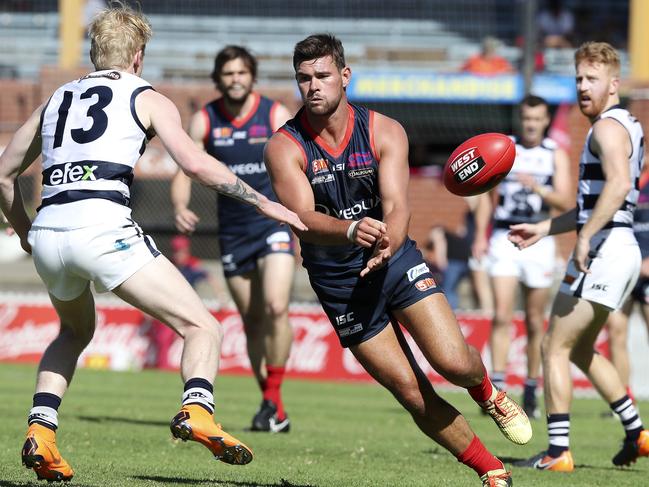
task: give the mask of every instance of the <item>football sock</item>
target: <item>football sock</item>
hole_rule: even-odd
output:
[[[282,384],[285,371],[285,367],[281,366],[266,365],[267,373],[267,378],[262,384],[263,399],[270,400],[276,405],[278,418],[279,420],[283,420],[285,416],[281,395],[281,384]]]
[[[480,384],[467,388],[468,392],[475,401],[479,403],[482,403],[490,399],[493,393],[493,387],[492,382],[489,377],[485,368],[483,378]]]
[[[569,450],[570,414],[551,414],[547,416],[547,423],[549,442],[548,455],[554,458],[559,457],[563,451]]]
[[[492,470],[504,469],[503,463],[490,453],[481,442],[477,436],[475,436],[464,452],[457,456],[458,461],[473,469],[480,476],[481,476]]]
[[[33,400],[33,406],[30,411],[28,418],[28,424],[30,425],[36,423],[55,431],[58,426],[58,409],[61,403],[61,398],[52,393],[34,393]]]
[[[632,401],[627,394],[623,398],[610,404],[611,408],[619,417],[625,430],[627,440],[636,441],[644,428],[642,422]]]
[[[213,387],[211,383],[205,379],[201,378],[192,378],[185,383],[183,396],[182,397],[182,405],[196,404],[202,407],[211,414],[213,414],[214,410]]]
[[[493,371],[491,375],[491,379],[492,383],[498,390],[503,391],[505,390],[506,386],[506,373],[504,372],[497,371]]]
[[[525,381],[524,386],[524,394],[523,398],[525,403],[530,403],[535,402],[536,398],[537,379],[533,379],[528,377]]]

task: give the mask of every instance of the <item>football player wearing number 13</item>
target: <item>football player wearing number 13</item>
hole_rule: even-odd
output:
[[[437,395],[416,362],[400,328],[399,322],[408,330],[432,367],[452,383],[467,388],[472,397],[490,414],[506,437],[516,443],[525,444],[531,437],[530,422],[520,407],[492,386],[478,352],[466,343],[451,309],[433,279],[413,241],[407,236],[409,216],[407,200],[408,170],[408,138],[399,123],[385,116],[348,102],[345,92],[351,78],[351,70],[345,63],[343,47],[339,40],[327,33],[309,36],[294,47],[293,64],[304,107],[272,137],[266,148],[265,159],[276,195],[310,227],[308,231],[298,230],[303,260],[313,287],[341,342],[376,380],[388,389],[411,415],[421,430],[478,473],[484,486],[511,486],[511,477],[501,462],[485,448],[458,411]]]
[[[149,23],[141,14],[116,2],[96,16],[90,27],[91,59],[97,71],[60,87],[17,132],[0,158],[0,207],[19,236],[24,249],[32,253],[36,269],[46,285],[61,324],[59,333],[41,358],[22,460],[26,467],[34,469],[39,479],[69,480],[75,473],[57,450],[55,434],[58,425],[57,410],[73,376],[79,355],[94,335],[95,307],[88,283],[93,282],[98,291],[110,291],[174,329],[185,341],[180,365],[184,388],[181,410],[171,421],[172,434],[181,439],[199,441],[218,459],[229,464],[246,464],[252,460],[252,451],[241,442],[225,432],[214,421],[213,381],[218,366],[222,329],[178,270],[157,251],[152,241],[130,217],[129,189],[134,167],[150,137],[157,134],[173,158],[190,177],[211,188],[255,207],[263,215],[289,224],[302,231],[307,230],[295,214],[250,188],[224,165],[201,151],[183,131],[177,108],[141,78],[145,45],[152,33]],[[16,178],[41,154],[43,162],[42,204],[33,223],[27,217]]]

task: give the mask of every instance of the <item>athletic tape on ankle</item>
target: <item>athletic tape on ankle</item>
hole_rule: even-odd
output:
[[[183,405],[187,404],[198,403],[205,405],[213,411],[214,409],[214,401],[213,396],[208,390],[201,388],[191,388],[183,393],[182,402]]]

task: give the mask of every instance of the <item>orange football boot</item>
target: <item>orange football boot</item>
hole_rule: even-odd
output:
[[[540,470],[546,470],[565,473],[574,471],[574,462],[571,454],[569,450],[564,450],[559,457],[552,457],[548,455],[546,451],[540,453],[526,460],[514,462],[512,466],[534,468]]]
[[[26,468],[30,468],[34,470],[39,480],[56,481],[70,481],[74,475],[74,472],[70,466],[61,456],[56,445],[56,438],[55,431],[36,423],[34,423],[29,426],[26,436],[26,440],[22,449],[22,462]]]
[[[242,465],[250,463],[253,459],[253,454],[250,448],[237,439],[222,430],[220,424],[214,423],[213,416],[201,406],[194,404],[190,404],[182,407],[180,411],[171,421],[170,428],[173,436],[184,441],[190,440],[199,442],[208,448],[216,459],[229,464]]]

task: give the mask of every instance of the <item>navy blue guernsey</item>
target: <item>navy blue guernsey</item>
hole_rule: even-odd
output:
[[[319,137],[309,125],[303,107],[294,118],[286,123],[280,130],[297,144],[303,153],[306,175],[313,191],[316,211],[344,220],[359,220],[366,216],[382,221],[382,213],[378,177],[379,161],[374,148],[371,129],[373,112],[363,107],[349,104],[347,130],[343,141],[337,149],[331,147]],[[373,250],[350,244],[333,246],[329,245],[315,245],[301,240],[301,252],[304,266],[312,277],[335,278],[357,278]]]
[[[235,120],[226,109],[222,98],[212,101],[203,108],[203,113],[208,119],[209,129],[203,142],[206,152],[226,164],[232,172],[256,190],[274,201],[278,201],[273,191],[263,158],[265,144],[272,134],[271,115],[277,102],[254,93],[255,104],[246,118],[241,120]],[[258,213],[253,207],[226,196],[218,195],[218,219],[220,236],[232,236],[251,233],[258,234],[263,233],[266,228],[274,225],[273,221]]]

